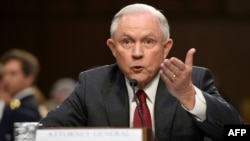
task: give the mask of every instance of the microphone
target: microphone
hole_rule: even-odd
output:
[[[133,90],[134,98],[135,101],[138,108],[138,112],[141,123],[142,126],[145,127],[147,127],[145,125],[145,121],[142,114],[141,106],[139,105],[139,101],[137,97],[135,92],[135,88],[137,85],[137,80],[133,79],[131,79],[130,82],[130,84]]]

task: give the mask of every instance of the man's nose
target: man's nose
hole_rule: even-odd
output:
[[[140,43],[136,43],[132,50],[132,54],[134,58],[141,58],[142,57],[144,52],[143,49],[142,45]]]

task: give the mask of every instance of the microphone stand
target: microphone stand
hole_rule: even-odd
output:
[[[131,81],[130,79],[130,84],[133,90],[134,98],[135,101],[138,108],[138,112],[142,126],[145,127],[146,127],[145,124],[145,120],[144,120],[142,112],[141,107],[139,103],[139,101],[136,95],[135,88],[137,85],[137,80],[133,79]]]

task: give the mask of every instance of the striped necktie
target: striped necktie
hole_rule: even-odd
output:
[[[141,107],[143,118],[145,122],[145,125],[146,127],[151,129],[152,127],[151,118],[148,106],[147,107],[146,98],[147,96],[143,90],[138,90],[136,94],[137,98],[138,98],[140,103],[139,104],[140,108]],[[136,107],[134,114],[134,127],[138,127],[137,128],[143,127],[142,122],[141,122],[138,110],[138,107]]]

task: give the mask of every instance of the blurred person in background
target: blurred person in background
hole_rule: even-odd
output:
[[[50,94],[50,102],[49,109],[53,109],[57,107],[58,106],[60,106],[63,101],[69,96],[74,89],[76,84],[76,80],[75,80],[72,78],[66,77],[62,77],[64,78],[60,78],[55,81],[52,87]]]
[[[14,129],[14,122],[36,122],[40,120],[41,116],[38,109],[38,103],[34,96],[34,92],[33,87],[36,81],[39,71],[39,63],[37,58],[32,54],[24,50],[18,49],[12,49],[3,54],[1,61],[3,65],[3,77],[2,75],[3,90],[9,95],[10,99],[9,103],[5,103],[3,113],[0,124],[0,141],[14,141],[14,137],[13,133]]]
[[[10,96],[4,91],[3,86],[4,88],[2,79],[3,77],[3,66],[0,62],[0,123],[1,125],[1,121],[3,113],[5,103],[9,103],[10,99]]]

